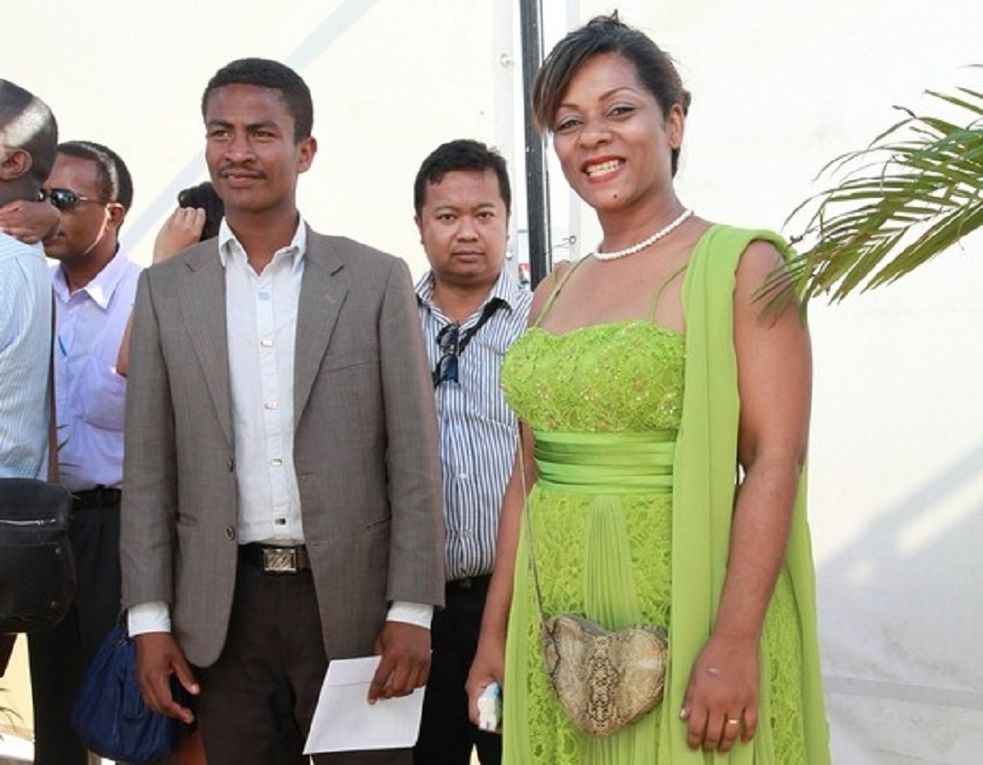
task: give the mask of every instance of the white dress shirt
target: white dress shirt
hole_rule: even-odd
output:
[[[0,477],[46,478],[48,465],[49,408],[47,396],[51,333],[51,289],[43,249],[40,244],[27,245],[0,231]]]
[[[256,542],[280,545],[298,545],[304,542],[298,485],[293,460],[294,411],[293,378],[297,310],[306,252],[306,226],[300,224],[289,246],[279,250],[259,275],[248,262],[246,253],[224,220],[219,231],[219,255],[225,272],[226,294],[227,343],[239,513],[237,538],[240,544]]]
[[[225,274],[229,371],[236,468],[238,515],[237,538],[240,544],[256,542],[282,546],[304,544],[299,492],[293,458],[294,427],[293,386],[297,312],[307,247],[307,227],[301,218],[291,243],[278,251],[259,275],[248,262],[247,254],[224,219],[218,235],[219,255]],[[129,610],[130,635],[170,629],[169,615],[165,603],[142,603]],[[433,609],[430,605],[393,602],[386,618],[429,628]]]
[[[56,405],[59,469],[60,480],[70,491],[83,491],[99,486],[118,488],[122,487],[126,378],[117,373],[116,364],[121,343],[132,308],[141,267],[131,261],[121,252],[117,253],[87,285],[71,293],[62,266],[56,263],[51,266],[51,279],[56,298],[57,331],[55,345]]]

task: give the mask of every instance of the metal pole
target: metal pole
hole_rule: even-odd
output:
[[[527,187],[527,213],[531,284],[533,288],[548,274],[551,266],[551,255],[549,201],[545,155],[545,141],[536,129],[532,114],[531,101],[532,84],[543,58],[542,25],[542,9],[540,0],[520,0],[521,55],[522,59],[526,183]]]

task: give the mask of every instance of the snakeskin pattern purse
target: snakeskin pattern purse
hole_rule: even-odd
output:
[[[668,636],[664,627],[640,625],[617,631],[608,631],[579,615],[563,614],[542,620],[540,638],[548,675],[560,704],[577,727],[592,736],[607,736],[636,721],[653,709],[662,700],[668,653]]]

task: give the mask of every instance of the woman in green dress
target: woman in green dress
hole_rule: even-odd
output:
[[[797,303],[766,312],[755,292],[791,252],[772,232],[743,230],[704,221],[683,206],[672,187],[690,99],[670,59],[645,36],[613,17],[598,17],[560,42],[546,60],[534,85],[533,107],[541,128],[549,131],[568,183],[597,214],[604,236],[596,252],[542,283],[535,295],[530,329],[506,356],[502,385],[523,423],[522,447],[502,508],[496,564],[468,688],[475,716],[477,696],[493,681],[503,685],[506,765],[680,765],[712,763],[824,765],[830,758],[818,654],[813,567],[805,514],[803,469],[808,438],[811,380],[810,342]],[[539,643],[540,612],[529,566],[534,555],[545,614],[579,613],[611,630],[642,623],[667,626],[670,643],[664,698],[650,713],[608,737],[583,734],[568,720],[549,686]],[[525,512],[534,533],[525,534]]]

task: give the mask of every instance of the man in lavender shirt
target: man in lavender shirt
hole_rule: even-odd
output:
[[[59,473],[61,483],[73,493],[73,509],[70,536],[79,577],[75,600],[66,618],[55,627],[29,636],[35,727],[35,762],[41,765],[85,765],[86,749],[71,729],[70,713],[84,670],[106,632],[114,625],[120,610],[119,532],[126,380],[114,368],[120,345],[131,310],[141,269],[120,250],[118,234],[134,196],[130,174],[123,160],[109,148],[86,140],[60,144],[52,172],[44,188],[46,196],[62,215],[59,232],[45,241],[46,254],[57,261],[51,268],[57,318],[54,357]]]

